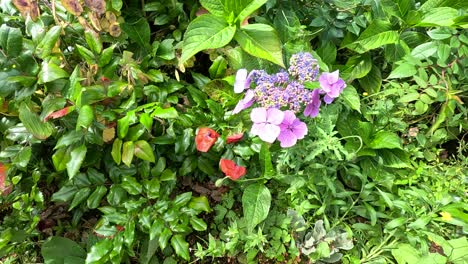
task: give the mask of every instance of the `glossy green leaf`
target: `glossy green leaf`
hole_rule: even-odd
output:
[[[160,245],[160,248],[163,250],[167,247],[169,240],[170,239],[172,235],[172,231],[168,228],[164,227],[164,224],[161,232],[162,233],[160,233],[158,241]]]
[[[408,63],[405,63],[401,64],[394,69],[387,78],[388,79],[396,79],[409,77],[414,75],[418,72],[417,71],[414,65]]]
[[[82,132],[73,130],[70,131],[59,138],[54,148],[54,149],[58,149],[60,148],[69,146],[82,140],[83,136],[84,136]]]
[[[195,216],[192,216],[190,219],[190,223],[194,230],[199,231],[205,231],[207,229],[207,225],[205,221],[202,219]]]
[[[103,67],[105,66],[111,61],[114,49],[115,46],[113,44],[112,46],[105,48],[102,52],[102,53],[99,57],[98,61],[98,65],[99,67]]]
[[[177,208],[181,207],[185,205],[191,200],[192,196],[192,192],[187,192],[180,194],[175,197],[173,203],[174,207],[178,207]]]
[[[188,207],[197,211],[211,212],[211,210],[208,199],[204,196],[200,196],[198,197],[192,197],[188,205]]]
[[[74,186],[65,185],[57,192],[55,192],[52,196],[51,200],[55,202],[67,202],[71,201],[71,200],[79,190],[78,187]]]
[[[66,165],[69,178],[71,179],[78,173],[86,155],[87,149],[86,145],[81,145],[81,146],[73,148],[70,153],[70,160],[68,161]]]
[[[91,30],[85,30],[85,39],[88,45],[92,51],[96,54],[100,54],[102,50],[103,46],[100,38],[98,34],[95,33]]]
[[[92,107],[88,105],[84,105],[80,108],[76,126],[76,130],[81,130],[79,129],[84,128],[86,129],[91,125],[94,120],[94,111]]]
[[[29,106],[23,103],[19,108],[19,118],[28,131],[36,138],[41,140],[45,140],[51,135],[53,131],[53,126],[49,123],[45,123],[31,110]]]
[[[128,141],[124,143],[123,142],[122,153],[122,162],[128,166],[130,167],[131,163],[133,159],[135,147],[133,142],[132,141]]]
[[[346,67],[350,67],[345,71],[344,70],[343,74],[349,76],[347,79],[358,79],[366,76],[370,71],[372,67],[372,61],[370,55],[366,53],[362,55],[351,56],[346,63]]]
[[[52,61],[43,61],[41,70],[38,75],[38,84],[41,84],[51,82],[60,79],[69,77],[69,75],[66,71],[61,68],[51,60]]]
[[[183,236],[179,234],[172,236],[171,240],[171,244],[177,255],[188,261],[189,259],[190,261],[189,249],[189,245],[185,240]]]
[[[380,91],[382,83],[381,71],[380,70],[374,63],[369,73],[365,76],[361,78],[358,80],[360,85],[363,90],[370,94],[376,93]]]
[[[111,155],[113,159],[117,164],[118,165],[120,165],[121,161],[122,145],[123,143],[121,139],[117,138],[115,138],[113,143],[111,153]]]
[[[165,119],[176,118],[179,116],[177,111],[175,108],[171,107],[166,108],[156,107],[154,111],[152,112],[150,116],[152,117],[156,117]]]
[[[416,26],[450,26],[454,24],[454,20],[458,17],[458,10],[451,7],[439,7],[431,9],[430,9],[426,12],[423,14],[422,19]]]
[[[76,47],[79,54],[81,58],[87,62],[89,64],[94,64],[95,62],[95,56],[92,51],[86,48],[85,47],[78,44],[76,44]]]
[[[434,42],[427,42],[429,43],[424,43],[416,47],[411,51],[411,55],[415,58],[420,60],[425,59],[433,55],[437,52],[437,44]]]
[[[36,54],[38,54],[40,58],[44,59],[50,55],[59,38],[62,31],[62,27],[57,25],[49,29],[39,44],[37,45],[36,50]]]
[[[268,215],[270,209],[271,201],[271,196],[270,192],[268,188],[262,184],[256,183],[258,184],[252,184],[245,188],[243,193],[242,200],[242,204],[244,216],[245,219],[248,219],[247,226],[249,232],[252,232],[255,227],[264,220],[265,220]]]
[[[66,169],[67,167],[67,163],[69,162],[70,158],[70,152],[66,150],[68,149],[66,148],[59,148],[52,156],[52,160],[56,171],[62,171]]]
[[[141,193],[142,191],[142,186],[134,177],[130,176],[125,176],[122,178],[122,182],[121,186],[130,194],[133,195],[137,195]]]
[[[7,26],[6,24],[2,24],[0,28],[0,46],[4,51],[8,57],[16,57],[21,53],[23,46],[23,38],[21,30],[19,28],[15,28]]]
[[[139,118],[139,122],[144,125],[148,132],[151,132],[153,123],[153,117],[152,119],[148,113],[142,113]]]
[[[242,27],[237,31],[234,37],[241,47],[245,51],[251,55],[257,57],[268,60],[282,67],[286,67],[284,65],[282,51],[282,45],[279,38],[277,33],[274,28],[268,25],[264,24],[250,24]]]
[[[392,220],[388,222],[385,226],[385,229],[390,230],[400,227],[404,227],[404,225],[408,219],[403,217],[399,217],[399,218],[392,219]]]
[[[226,13],[229,13],[233,12],[235,16],[236,15],[237,15],[234,20],[235,21],[241,22],[268,1],[266,0],[237,0],[231,1],[233,0],[227,0],[226,2],[225,0],[226,6]]]
[[[103,263],[105,258],[109,252],[113,249],[113,240],[109,239],[102,239],[92,246],[87,255],[86,260],[86,264],[97,263]]]
[[[350,107],[350,108],[359,112],[361,112],[360,108],[361,108],[360,98],[356,90],[356,88],[350,85],[348,85],[343,91],[340,96],[344,101],[346,105]]]
[[[97,208],[100,204],[102,199],[107,192],[107,188],[106,187],[101,185],[102,186],[98,186],[88,198],[87,201],[87,207],[91,209],[93,209]]]
[[[391,26],[388,22],[379,20],[374,20],[363,32],[356,41],[346,45],[345,47],[355,51],[359,53],[364,53],[370,50],[378,48],[388,44],[392,44],[396,43],[399,39],[399,35],[398,31],[391,30]]]
[[[190,23],[185,33],[183,43],[182,54],[180,59],[180,63],[183,63],[200,51],[208,49],[213,49],[222,47],[228,44],[232,39],[236,30],[236,26],[231,26],[222,18],[210,14],[206,14],[198,17]]]
[[[41,250],[41,254],[44,259],[44,263],[63,264],[84,264],[86,256],[86,251],[74,241],[64,237],[53,236],[42,245]],[[67,257],[69,260],[69,257],[77,257],[73,262],[67,261]]]
[[[227,66],[227,61],[224,57],[220,56],[218,56],[212,63],[208,71],[209,71],[210,76],[212,79],[223,78],[225,75],[226,70]]]
[[[394,148],[402,149],[400,139],[398,135],[392,132],[386,131],[380,131],[373,137],[375,138],[371,141],[370,146],[373,149],[396,149]]]
[[[272,178],[275,174],[271,159],[271,154],[269,150],[269,146],[267,143],[263,143],[260,150],[259,157],[260,164],[262,169],[262,176],[268,179]]]
[[[85,201],[88,197],[91,192],[91,190],[89,187],[85,187],[85,188],[80,189],[74,196],[69,208],[69,212],[70,211],[81,203]]]
[[[143,140],[139,140],[134,143],[134,153],[138,158],[151,162],[155,162],[155,158],[152,147],[151,147],[147,141]]]
[[[223,17],[225,13],[224,2],[223,0],[200,0],[200,4],[207,10],[212,14],[219,17]]]

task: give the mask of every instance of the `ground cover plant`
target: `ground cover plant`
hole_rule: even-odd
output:
[[[341,1],[225,0],[151,1],[97,0],[0,0],[0,263],[440,263],[468,263],[468,212],[466,184],[468,180],[467,109],[468,2],[452,0]]]

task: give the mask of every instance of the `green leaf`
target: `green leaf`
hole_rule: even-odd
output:
[[[424,13],[422,20],[415,26],[451,26],[454,24],[454,20],[458,17],[458,10],[450,7],[436,7],[438,8],[433,8]]]
[[[53,165],[57,171],[61,171],[65,170],[67,165],[65,165],[69,162],[70,158],[70,154],[69,151],[65,148],[60,148],[62,149],[58,149],[52,156]]]
[[[128,141],[124,143],[123,142],[122,155],[122,162],[128,166],[129,168],[133,159],[134,153],[134,144],[132,141]]]
[[[153,118],[147,113],[142,113],[141,115],[140,113],[139,122],[148,130],[146,131],[151,132],[152,127],[153,123]]]
[[[91,209],[93,209],[97,208],[100,204],[102,199],[107,192],[107,188],[106,187],[101,185],[96,188],[92,194],[88,197],[87,202],[87,207]]]
[[[100,54],[102,50],[103,46],[100,38],[99,35],[94,32],[94,31],[88,29],[86,30],[85,31],[85,39],[88,45],[92,51],[96,54]],[[111,48],[113,49],[112,45]]]
[[[415,263],[420,263],[420,255],[419,251],[412,247],[411,245],[407,244],[399,244],[397,248],[391,250],[392,254],[395,258],[398,264]]]
[[[361,112],[360,107],[361,107],[360,100],[359,96],[356,90],[352,85],[348,85],[343,91],[340,96],[341,97],[342,97],[346,105],[352,109],[355,110],[359,112]]]
[[[103,261],[109,252],[114,248],[113,245],[113,240],[109,239],[102,239],[93,245],[89,251],[86,258],[86,264],[97,263],[102,263],[106,261]]]
[[[89,64],[94,64],[95,62],[95,56],[92,51],[91,51],[83,46],[76,44],[76,49],[77,47],[78,52],[82,59],[83,59]]]
[[[370,56],[367,52],[365,54],[353,56],[346,61],[346,67],[350,67],[348,69],[343,72],[343,74],[348,74],[349,72],[349,76],[348,79],[358,79],[364,77],[369,73],[372,68],[372,61]]]
[[[75,242],[67,238],[54,236],[52,237],[42,245],[41,250],[42,257],[44,258],[44,263],[55,264],[84,264],[86,256],[86,251]],[[73,262],[65,261],[70,257],[76,257]]]
[[[417,229],[421,229],[425,227],[432,219],[433,218],[429,215],[424,215],[415,220],[415,221],[408,224],[408,228]]]
[[[176,109],[172,107],[165,108],[157,107],[151,114],[150,116],[153,117],[163,118],[164,119],[177,118],[179,117],[178,113]]]
[[[60,36],[60,34],[62,30],[61,26],[54,26],[48,31],[42,39],[41,42],[37,45],[35,53],[39,55],[39,57],[43,59],[49,56],[50,55]]]
[[[190,218],[190,222],[194,230],[199,231],[205,231],[207,229],[207,225],[205,221],[202,219],[195,216],[193,216]]]
[[[396,218],[390,221],[385,225],[385,229],[389,230],[404,226],[407,220],[407,218],[401,217],[397,218]]]
[[[393,149],[397,148],[398,149],[402,149],[400,139],[398,135],[392,132],[386,131],[379,131],[374,137],[374,138],[369,145],[372,149]]]
[[[188,207],[197,211],[211,212],[211,209],[207,197],[203,196],[198,196],[200,197],[192,197],[190,203],[189,201]]]
[[[223,17],[225,12],[225,8],[224,5],[223,0],[200,0],[200,4],[207,10],[212,14],[219,17]]]
[[[260,164],[262,169],[262,175],[264,178],[271,179],[275,174],[271,159],[271,154],[269,150],[269,146],[268,144],[264,142],[261,147],[259,155]]]
[[[175,235],[171,238],[171,244],[177,255],[188,261],[190,260],[189,249],[189,245],[185,240],[183,236],[179,234]]]
[[[139,18],[130,19],[121,25],[122,30],[128,35],[131,40],[147,50],[151,50],[150,45],[151,30],[146,18],[142,17],[137,17]]]
[[[245,19],[251,14],[258,9],[268,1],[266,0],[228,0],[226,1],[227,5],[227,13],[229,13],[234,12],[235,16],[237,13],[237,17],[235,17],[234,21],[238,21],[241,22]],[[238,10],[233,10],[229,7],[234,6]]]
[[[5,51],[7,56],[10,57],[17,57],[21,53],[23,45],[23,38],[21,30],[19,28],[15,28],[7,26],[6,24],[2,24],[0,28],[0,47]]]
[[[144,140],[140,140],[134,143],[134,150],[135,156],[136,156],[141,159],[151,162],[155,163],[155,157],[152,149],[148,142]]]
[[[213,62],[209,69],[209,72],[210,76],[212,79],[223,78],[225,75],[226,70],[227,66],[227,61],[224,57],[220,56],[218,56]]]
[[[376,93],[380,91],[382,83],[382,79],[380,69],[374,64],[373,63],[371,70],[367,75],[362,78],[358,80],[360,85],[363,90],[370,94]]]
[[[172,231],[168,228],[164,227],[164,225],[163,224],[163,228],[159,235],[159,239],[158,240],[161,250],[164,250],[167,246],[169,240],[172,235]],[[155,224],[158,222],[156,221],[153,223]]]
[[[391,25],[387,22],[379,20],[376,20],[371,23],[363,33],[359,36],[357,40],[343,47],[345,47],[355,51],[359,53],[364,53],[370,50],[381,47],[384,45],[391,44],[398,42],[399,38],[399,32],[391,30]]]
[[[55,202],[69,202],[79,190],[76,186],[72,186],[64,185],[59,191],[54,193],[51,200]]]
[[[420,10],[424,12],[431,10],[438,7],[450,7],[458,9],[467,9],[468,7],[468,2],[464,1],[456,0],[427,0],[421,5]]]
[[[121,185],[129,194],[136,195],[140,194],[142,191],[142,186],[134,177],[130,176],[124,176],[122,179],[122,183]]]
[[[121,158],[122,140],[118,138],[116,138],[113,143],[112,149],[111,151],[111,155],[113,159],[116,163],[118,165],[120,165],[121,161]]]
[[[86,145],[83,144],[82,146],[76,147],[71,151],[70,155],[70,159],[67,163],[66,165],[69,178],[70,179],[72,179],[78,172],[83,162],[86,155],[87,149]]]
[[[92,123],[94,119],[94,114],[93,109],[91,106],[87,105],[83,105],[80,109],[78,119],[77,118],[76,130],[81,130],[79,129],[83,128],[87,129]]]
[[[437,44],[434,42],[427,42],[429,43],[424,43],[416,47],[411,51],[411,55],[415,58],[420,60],[425,59],[433,55],[437,52]]]
[[[387,78],[388,79],[396,79],[409,77],[415,75],[417,72],[415,66],[409,63],[403,63],[395,68],[390,74]]]
[[[175,197],[173,203],[174,207],[179,208],[186,205],[191,199],[192,197],[192,192],[187,192],[180,194]]]
[[[222,47],[228,44],[232,39],[236,31],[236,27],[227,23],[224,19],[210,14],[205,14],[194,19],[189,25],[185,33],[183,43],[182,54],[180,59],[180,63],[183,63],[200,51],[208,49],[213,49]]]
[[[380,149],[378,152],[384,162],[385,167],[396,168],[410,168],[411,166],[410,160],[407,153],[404,151],[400,149]]]
[[[19,118],[27,130],[35,137],[41,140],[47,139],[51,135],[53,131],[52,125],[48,123],[45,123],[24,103],[20,105],[19,112]]]
[[[264,220],[265,220],[269,212],[271,203],[271,196],[270,192],[268,188],[261,184],[257,183],[258,184],[253,184],[246,187],[243,193],[242,200],[242,204],[243,208],[244,218],[248,220],[247,223],[248,232],[251,233],[255,227]]]
[[[42,84],[54,81],[60,79],[69,77],[69,75],[66,71],[61,68],[51,60],[52,61],[43,61],[41,70],[38,75],[38,84]]]
[[[91,189],[88,187],[87,187],[80,189],[74,196],[74,197],[70,205],[69,210],[70,211],[81,203],[86,200],[91,192]]]
[[[237,31],[234,37],[244,51],[248,53],[253,56],[268,60],[284,68],[283,58],[282,51],[282,45],[279,38],[277,33],[274,28],[268,25],[264,24],[250,24],[242,27]]]

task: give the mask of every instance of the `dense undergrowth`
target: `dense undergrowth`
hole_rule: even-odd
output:
[[[468,263],[467,134],[468,17],[466,1],[446,0],[345,1],[219,0],[182,1],[64,0],[0,0],[0,31],[0,263],[421,263]]]

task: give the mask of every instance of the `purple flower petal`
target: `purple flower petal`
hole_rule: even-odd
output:
[[[293,111],[287,110],[288,111],[284,111],[284,119],[283,117],[282,125],[285,124],[285,125],[289,125],[293,124],[293,122],[297,119]]]
[[[284,116],[284,112],[278,109],[274,108],[269,108],[267,111],[267,122],[275,125],[279,125],[282,123]]]
[[[252,111],[250,115],[252,122],[257,123],[266,123],[267,121],[267,110],[264,108],[263,108],[259,107],[261,108],[256,108],[252,109]]]
[[[245,97],[238,102],[238,103],[232,112],[232,114],[236,114],[245,109],[251,106],[255,100],[254,99],[254,94],[253,90],[249,89],[245,94]]]
[[[280,146],[284,148],[293,146],[294,145],[297,143],[297,138],[295,134],[292,131],[288,130],[283,130],[278,137],[278,139],[280,142]]]
[[[296,139],[301,139],[305,137],[306,134],[307,136],[308,130],[307,125],[303,122],[300,121],[300,119],[296,119],[292,125],[293,126],[292,133],[298,138]]]
[[[250,133],[253,135],[258,135],[262,134],[262,133],[265,129],[265,127],[266,123],[254,123],[251,128]]]
[[[312,92],[312,102],[307,105],[304,111],[304,115],[307,116],[309,116],[313,118],[317,116],[319,112],[319,110],[321,103],[320,98],[319,89],[317,89]]]
[[[279,126],[271,124],[266,124],[264,127],[258,135],[262,140],[269,143],[273,143],[277,138],[280,134],[281,131],[280,130]]]
[[[325,103],[328,104],[332,103],[334,100],[334,98],[329,96],[328,94],[323,97],[325,98],[323,98]]]
[[[235,93],[239,93],[243,92],[246,87],[247,89],[250,84],[247,77],[248,73],[246,69],[239,69],[236,74],[236,76],[234,86],[234,91]]]

